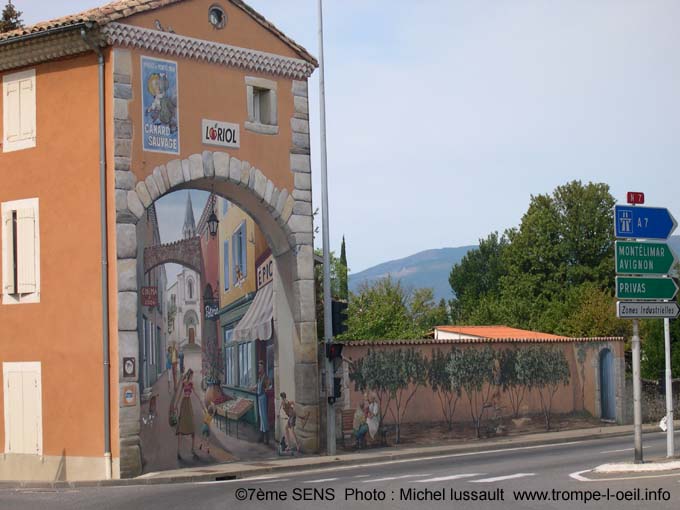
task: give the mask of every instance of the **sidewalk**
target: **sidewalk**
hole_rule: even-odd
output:
[[[489,450],[535,446],[585,440],[632,435],[632,425],[623,425],[540,433],[528,435],[521,435],[471,443],[445,444],[435,446],[402,448],[395,446],[332,456],[308,456],[289,458],[274,458],[270,460],[247,462],[237,462],[149,473],[133,479],[72,482],[0,482],[0,487],[48,488],[68,488],[94,486],[123,486],[225,480],[254,476],[289,470],[309,470],[318,468],[432,456],[471,453]],[[643,425],[643,433],[659,432],[658,426],[654,424]],[[675,422],[676,430],[680,427],[680,420]]]

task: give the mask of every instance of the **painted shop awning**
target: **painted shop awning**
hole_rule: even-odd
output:
[[[237,341],[244,340],[267,340],[271,338],[272,332],[273,304],[273,284],[270,283],[258,290],[255,297],[248,310],[234,330],[233,338]]]

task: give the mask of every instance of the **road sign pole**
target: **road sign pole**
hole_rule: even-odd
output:
[[[670,320],[665,317],[664,322],[665,350],[665,377],[666,399],[667,433],[667,458],[674,458],[674,417],[673,408],[672,385],[671,357],[670,340]]]
[[[633,319],[632,355],[633,367],[633,383],[634,413],[634,463],[643,463],[642,436],[642,422],[641,399],[641,382],[640,359],[640,348],[639,323],[639,319]]]

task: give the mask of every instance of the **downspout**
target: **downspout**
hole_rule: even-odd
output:
[[[104,57],[100,47],[89,40],[85,28],[81,28],[80,33],[83,40],[98,56],[98,89],[99,111],[99,142],[100,162],[99,166],[100,182],[100,215],[101,247],[102,261],[101,259],[102,309],[103,378],[104,424],[104,443],[105,479],[112,479],[112,468],[110,418],[110,360],[109,351],[110,347],[109,328],[108,244],[107,233],[107,203],[106,180],[106,153],[105,130],[104,63]]]

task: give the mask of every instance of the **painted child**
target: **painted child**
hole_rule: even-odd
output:
[[[199,450],[202,450],[204,445],[207,454],[211,453],[209,447],[210,430],[210,426],[214,418],[216,411],[215,405],[212,401],[206,409],[204,406],[203,423],[201,433],[201,441],[199,445]]]

